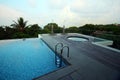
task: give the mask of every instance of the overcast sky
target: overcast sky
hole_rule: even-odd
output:
[[[120,0],[0,0],[0,25],[11,25],[13,20],[17,20],[19,17],[23,17],[24,19],[28,21],[28,24],[39,24],[41,27],[47,24],[47,23],[54,22],[58,24],[59,26],[63,26],[64,25],[68,27],[71,26],[81,26],[85,24],[107,24],[116,23],[120,23]]]

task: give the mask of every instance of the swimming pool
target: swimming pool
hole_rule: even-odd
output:
[[[41,39],[35,38],[33,39],[28,39],[22,40],[24,39],[14,40],[10,40],[0,41],[0,80],[30,80],[37,77],[45,74],[58,69],[58,68],[55,64],[54,58],[55,54],[54,53]],[[65,66],[64,64],[63,66]]]

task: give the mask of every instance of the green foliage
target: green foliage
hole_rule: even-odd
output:
[[[53,32],[56,33],[62,33],[63,28],[59,27],[58,24],[54,23],[49,23],[46,25],[45,25],[43,29],[37,24],[29,25],[31,26],[25,26],[27,25],[27,21],[23,21],[25,20],[21,17],[16,21],[13,21],[14,23],[10,25],[14,27],[12,28],[8,26],[0,26],[0,39],[6,39],[19,38],[23,38],[36,37],[39,35],[37,34],[47,33],[51,33],[51,29],[53,26]],[[107,39],[115,41],[114,42],[113,47],[115,47],[120,48],[120,26],[118,25],[113,24],[101,25],[103,24],[97,25],[91,24],[88,24],[84,25],[80,27],[73,26],[65,29],[65,32],[70,33],[80,33],[88,35],[92,35],[103,38]],[[97,34],[94,32],[97,32],[101,34]]]
[[[38,24],[34,24],[29,27],[25,28],[25,32],[30,35],[34,37],[37,37],[39,33],[40,34],[42,31],[41,26],[40,28]]]
[[[19,32],[15,33],[12,37],[13,38],[29,38],[31,36],[29,34],[25,34],[21,32]]]
[[[44,26],[44,30],[48,32],[51,32],[51,28],[53,27],[53,31],[54,33],[58,33],[62,32],[62,28],[57,25],[59,24],[53,23],[48,23],[48,24]]]
[[[102,35],[97,35],[97,37],[103,38],[106,39],[114,41],[113,42],[113,43],[112,47],[120,49],[120,35],[107,34],[100,34]]]
[[[45,33],[50,33],[51,31],[49,29],[45,28],[40,32],[44,34]]]
[[[90,35],[96,30],[96,26],[92,24],[87,24],[81,27],[79,27],[79,31],[83,34]]]
[[[115,25],[115,24],[101,25],[85,24],[87,25],[85,25],[81,27],[79,27],[79,31],[84,34],[90,35],[94,33],[92,32],[99,31],[105,31],[109,33],[115,34],[116,35],[120,35],[120,26]]]
[[[0,30],[0,39],[4,39],[5,37],[5,32],[3,27],[1,25]]]
[[[79,30],[82,34],[93,35],[94,32],[96,31],[100,32],[98,31],[104,32],[99,34],[94,34],[94,36],[106,39],[114,41],[113,42],[113,43],[112,47],[120,49],[120,26],[113,24],[103,25],[99,25],[87,24],[81,27],[79,27]]]
[[[75,26],[73,26],[66,29],[67,34],[68,33],[78,33],[79,32],[79,28]]]
[[[9,28],[11,27],[6,26],[5,31],[6,29],[5,34],[6,39],[11,39],[13,34],[16,32],[18,32],[13,28]]]
[[[83,29],[79,31],[83,34],[89,35],[93,35],[91,34],[95,31],[91,30]]]
[[[22,32],[23,32],[25,27],[26,27],[27,21],[23,21],[25,20],[21,17],[16,21],[18,22],[12,21],[15,23],[10,25],[12,26],[16,29]]]
[[[120,35],[120,26],[118,27],[117,25],[117,27],[113,29],[113,34],[118,35]]]

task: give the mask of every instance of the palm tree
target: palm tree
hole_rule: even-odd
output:
[[[27,22],[28,21],[23,21],[25,20],[21,17],[16,21],[18,22],[14,21],[13,22],[15,23],[10,25],[12,26],[22,32],[23,32],[26,26]]]

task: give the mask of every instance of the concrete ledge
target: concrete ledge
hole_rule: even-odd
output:
[[[92,43],[98,46],[99,46],[107,49],[106,49],[113,50],[113,51],[118,52],[120,53],[120,50],[105,45],[102,42],[101,43],[97,42],[97,43]],[[110,44],[111,44],[111,41]],[[109,44],[109,42],[108,43]],[[102,43],[102,44],[101,44]]]
[[[113,41],[107,40],[105,41],[96,42],[94,43],[103,45],[108,46],[113,44]]]

